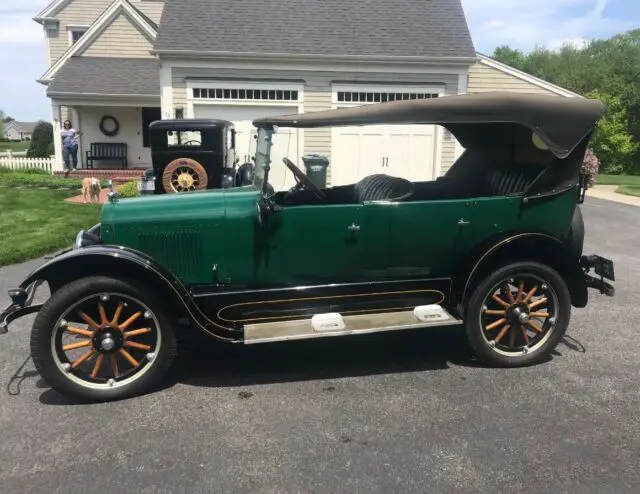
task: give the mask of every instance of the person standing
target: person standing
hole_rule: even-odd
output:
[[[77,156],[78,150],[78,139],[80,134],[73,128],[70,120],[66,120],[63,125],[63,130],[62,128],[61,133],[63,148],[63,154],[65,170],[65,174],[68,174],[71,168],[71,162],[74,170],[76,170],[78,162]]]

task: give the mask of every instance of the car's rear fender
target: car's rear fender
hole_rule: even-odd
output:
[[[580,308],[585,307],[588,301],[587,284],[580,264],[580,260],[570,246],[554,237],[540,233],[513,233],[494,237],[475,247],[468,255],[464,264],[459,267],[454,279],[454,292],[459,303],[464,307],[472,293],[474,287],[484,278],[486,274],[500,266],[513,262],[527,260],[541,262],[558,271],[565,281],[570,292],[572,306]]]
[[[48,261],[29,274],[27,278],[21,283],[20,288],[27,290],[34,283],[46,281],[52,294],[70,281],[90,276],[110,276],[144,283],[162,297],[167,304],[167,309],[177,317],[184,316],[190,319],[193,325],[214,337],[233,342],[241,337],[239,333],[215,324],[202,312],[183,283],[169,271],[144,253],[120,246],[102,245],[93,245],[63,252]]]

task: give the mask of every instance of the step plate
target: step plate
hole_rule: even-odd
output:
[[[315,331],[311,325],[311,319],[245,325],[244,332],[244,344],[282,341],[363,334],[380,332],[444,326],[462,324],[461,320],[454,317],[447,313],[448,318],[432,322],[419,322],[412,311],[404,311],[391,313],[344,316],[345,329],[329,331]]]

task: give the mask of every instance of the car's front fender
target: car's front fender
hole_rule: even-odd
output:
[[[145,283],[160,294],[176,311],[188,317],[194,325],[210,335],[226,341],[236,341],[240,336],[237,332],[221,326],[210,320],[199,308],[184,284],[169,271],[144,253],[121,246],[105,245],[92,245],[84,247],[71,249],[59,253],[31,272],[17,288],[9,291],[14,303],[1,315],[8,320],[14,320],[16,311],[23,311],[29,306],[28,299],[32,299],[36,286],[46,280],[52,294],[62,286],[77,279],[90,276],[103,275],[134,280]]]

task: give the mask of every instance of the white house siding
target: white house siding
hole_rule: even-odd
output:
[[[52,64],[59,59],[69,47],[68,26],[89,26],[93,24],[106,9],[113,3],[109,0],[72,0],[55,16],[59,21],[59,28],[54,31],[48,31],[49,35],[49,50]],[[148,16],[151,20],[158,24],[160,21],[165,2],[161,0],[129,0],[133,5]]]
[[[85,167],[85,151],[89,150],[91,142],[123,142],[127,144],[128,158],[128,167],[146,167],[151,166],[150,148],[143,148],[142,131],[142,122],[141,109],[137,107],[76,107],[79,114],[80,122],[74,122],[74,125],[79,126],[82,133],[80,138],[82,154],[79,158]],[[99,127],[100,121],[107,114],[116,118],[120,124],[119,133],[113,137],[104,136]],[[94,167],[106,167],[115,166],[104,162],[95,162]]]
[[[131,19],[126,14],[122,13],[117,16],[112,22],[86,50],[82,52],[82,56],[93,57],[136,58],[151,57],[152,42],[133,24]]]
[[[20,132],[15,126],[10,123],[6,124],[5,123],[4,132],[4,137],[9,140],[22,140],[22,136]]]
[[[304,83],[304,112],[310,112],[332,109],[332,83],[400,85],[405,84],[423,84],[444,87],[446,95],[457,94],[458,74],[382,73],[330,72],[280,70],[184,68],[173,66],[172,71],[173,101],[174,108],[181,108],[187,111],[187,78],[198,79],[248,81],[246,80],[281,82]],[[328,127],[319,129],[304,129],[304,154],[318,153],[331,159],[332,132]],[[441,173],[447,170],[454,161],[455,141],[445,136],[442,144]],[[330,168],[328,178],[330,182]]]
[[[477,62],[469,68],[468,85],[468,93],[478,93],[494,91],[510,91],[523,93],[552,95],[556,94],[546,89],[509,74],[490,66]]]

